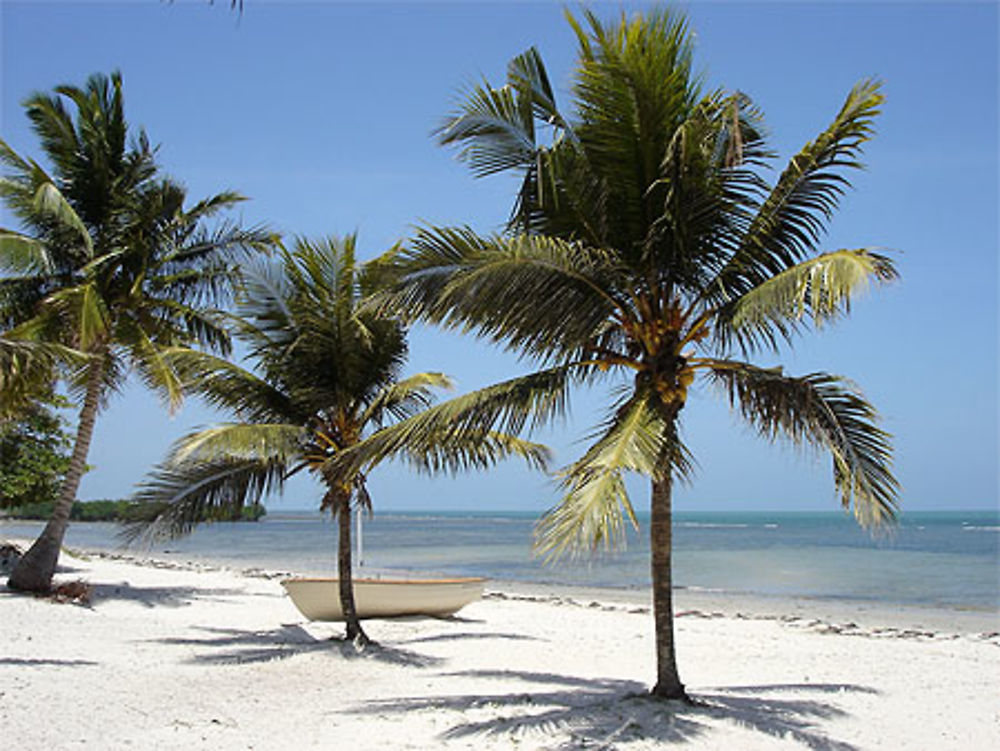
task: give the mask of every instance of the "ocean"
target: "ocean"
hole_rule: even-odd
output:
[[[733,512],[675,513],[674,583],[678,587],[715,592],[867,601],[988,611],[1000,609],[1000,511],[908,512],[890,534],[874,538],[841,513]],[[643,518],[640,534],[630,533],[624,550],[548,565],[532,555],[531,542],[536,515],[504,512],[386,512],[364,520],[362,573],[390,571],[486,576],[494,580],[639,590],[649,587],[649,547]],[[257,523],[218,523],[202,526],[188,538],[158,543],[147,551],[159,557],[206,561],[229,566],[325,575],[335,571],[336,525],[318,512],[273,512]],[[116,525],[78,522],[70,527],[66,542],[68,547],[118,549]],[[0,537],[35,537],[42,527],[39,523],[0,521]]]

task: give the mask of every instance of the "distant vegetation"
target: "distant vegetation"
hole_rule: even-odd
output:
[[[126,500],[99,500],[86,502],[76,501],[71,508],[70,517],[71,521],[98,522],[125,522],[137,520],[139,505]],[[239,509],[239,516],[235,518],[230,508],[210,508],[205,510],[203,517],[200,521],[208,522],[217,521],[257,521],[267,513],[263,505],[257,504],[250,506],[244,506]],[[50,501],[25,505],[5,510],[3,514],[9,518],[28,520],[48,520],[52,514],[54,503]]]

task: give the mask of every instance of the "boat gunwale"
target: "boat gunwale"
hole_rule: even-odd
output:
[[[484,583],[489,579],[485,577],[463,577],[443,579],[377,579],[352,577],[352,583],[375,584],[426,584],[430,585],[439,584],[461,584]],[[282,585],[288,582],[336,583],[340,581],[338,577],[293,577],[280,580]]]

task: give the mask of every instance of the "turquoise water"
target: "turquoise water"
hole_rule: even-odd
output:
[[[876,601],[990,610],[1000,608],[1000,512],[975,512],[931,512],[906,514],[892,534],[874,540],[849,518],[837,513],[678,513],[675,518],[675,585],[715,591]],[[511,513],[381,513],[364,523],[364,568],[486,576],[498,580],[638,589],[649,587],[649,548],[645,532],[630,534],[625,551],[547,566],[530,553],[534,515]],[[335,570],[336,525],[317,513],[276,513],[257,523],[205,525],[188,538],[155,545],[150,552],[171,557],[203,559],[231,565],[323,574]],[[66,544],[80,547],[115,548],[117,527],[106,524],[73,524]],[[0,522],[0,537],[32,537],[42,528],[39,524]]]

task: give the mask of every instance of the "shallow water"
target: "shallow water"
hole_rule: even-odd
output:
[[[679,513],[675,519],[675,584],[685,588],[724,592],[855,600],[986,610],[1000,609],[1000,515],[996,511],[909,513],[891,535],[875,540],[848,518],[837,513]],[[531,554],[531,536],[536,516],[516,513],[434,513],[379,514],[364,523],[364,570],[394,570],[487,576],[499,580],[645,590],[649,585],[649,549],[644,530],[630,534],[625,551],[548,566]],[[335,524],[316,513],[275,513],[256,523],[219,523],[202,526],[190,537],[153,546],[149,552],[161,556],[212,561],[228,565],[317,574],[335,571]],[[66,545],[87,548],[118,548],[116,525],[76,523],[69,530]],[[0,522],[0,537],[34,537],[41,528],[40,523]]]

